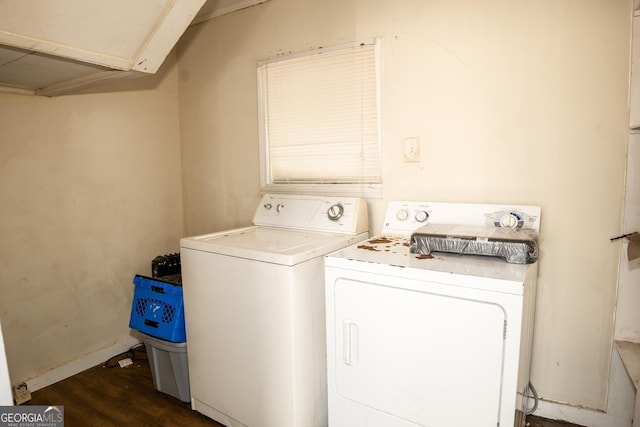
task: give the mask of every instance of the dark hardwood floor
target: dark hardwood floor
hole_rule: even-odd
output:
[[[190,405],[168,395],[155,390],[146,356],[143,351],[136,350],[134,364],[124,368],[118,367],[116,358],[108,362],[117,366],[109,368],[99,365],[65,380],[32,393],[32,399],[26,404],[35,405],[55,405],[64,406],[65,427],[92,427],[165,426],[222,427],[222,425],[190,409]],[[528,416],[527,421],[528,427],[580,427],[573,424],[532,416]]]
[[[109,368],[100,365],[57,383],[32,393],[32,399],[27,403],[33,405],[64,405],[65,427],[88,427],[169,426],[220,427],[222,425],[190,409],[190,405],[164,393],[155,390],[145,352],[136,349],[133,365],[123,368],[117,365],[117,358],[109,362],[117,367]]]
[[[566,422],[565,421],[551,420],[544,418],[532,416],[528,416],[527,419],[527,426],[530,427],[584,427],[578,425]]]

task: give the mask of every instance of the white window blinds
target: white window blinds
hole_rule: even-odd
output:
[[[261,117],[261,138],[263,154],[263,184],[350,184],[381,183],[379,107],[379,71],[376,42],[371,42],[318,50],[308,54],[280,58],[258,64]]]

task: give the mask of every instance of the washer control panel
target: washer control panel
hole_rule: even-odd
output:
[[[368,219],[366,202],[361,198],[294,195],[265,194],[256,210],[253,220],[253,225],[278,227],[301,230],[329,232],[336,233],[356,234],[368,231]]]
[[[536,206],[522,205],[508,205],[486,204],[451,203],[407,201],[391,201],[388,205],[383,227],[382,233],[404,236],[409,236],[414,230],[428,223],[439,224],[471,225],[512,228],[527,228],[539,231],[540,223],[540,208]]]

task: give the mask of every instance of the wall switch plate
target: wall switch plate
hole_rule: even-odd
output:
[[[404,139],[404,162],[420,162],[420,143],[419,138],[415,137],[408,137]]]
[[[25,382],[13,386],[13,395],[17,406],[28,401],[31,400],[31,394],[26,383]]]

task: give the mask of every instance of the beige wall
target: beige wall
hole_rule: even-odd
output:
[[[2,203],[0,227],[0,309],[11,379],[14,383],[25,380],[129,337],[128,323],[133,290],[132,279],[136,273],[150,274],[150,261],[158,254],[178,251],[183,225],[176,65],[173,55],[158,76],[120,84],[113,88],[114,92],[50,98],[0,94],[0,199]]]
[[[541,257],[533,380],[543,398],[604,410],[612,338],[619,245],[607,241],[621,231],[626,141],[630,1],[582,0],[519,2],[503,0],[474,1],[420,0],[272,0],[192,27],[180,43],[178,71],[172,57],[156,77],[119,85],[111,93],[45,98],[0,94],[0,200],[4,201],[0,224],[0,312],[12,380],[24,380],[127,337],[133,274],[147,271],[153,255],[177,251],[180,236],[249,225],[260,192],[255,66],[259,59],[372,37],[381,37],[383,49],[383,200],[370,200],[371,230],[380,230],[385,202],[396,199],[537,204],[542,207]],[[402,138],[419,136],[422,146],[421,163],[402,163]]]
[[[255,70],[257,61],[282,54],[380,36],[383,44],[383,85],[382,100],[384,200],[370,200],[371,230],[380,230],[385,202],[396,199],[533,204],[542,206],[541,258],[533,374],[534,383],[543,398],[604,410],[611,351],[619,246],[607,240],[620,232],[624,185],[631,2],[599,0],[488,1],[408,0],[273,0],[190,28],[178,47],[179,84],[186,232],[192,234],[249,224],[259,191],[259,160]],[[403,163],[401,142],[407,135],[421,138],[421,163]]]

